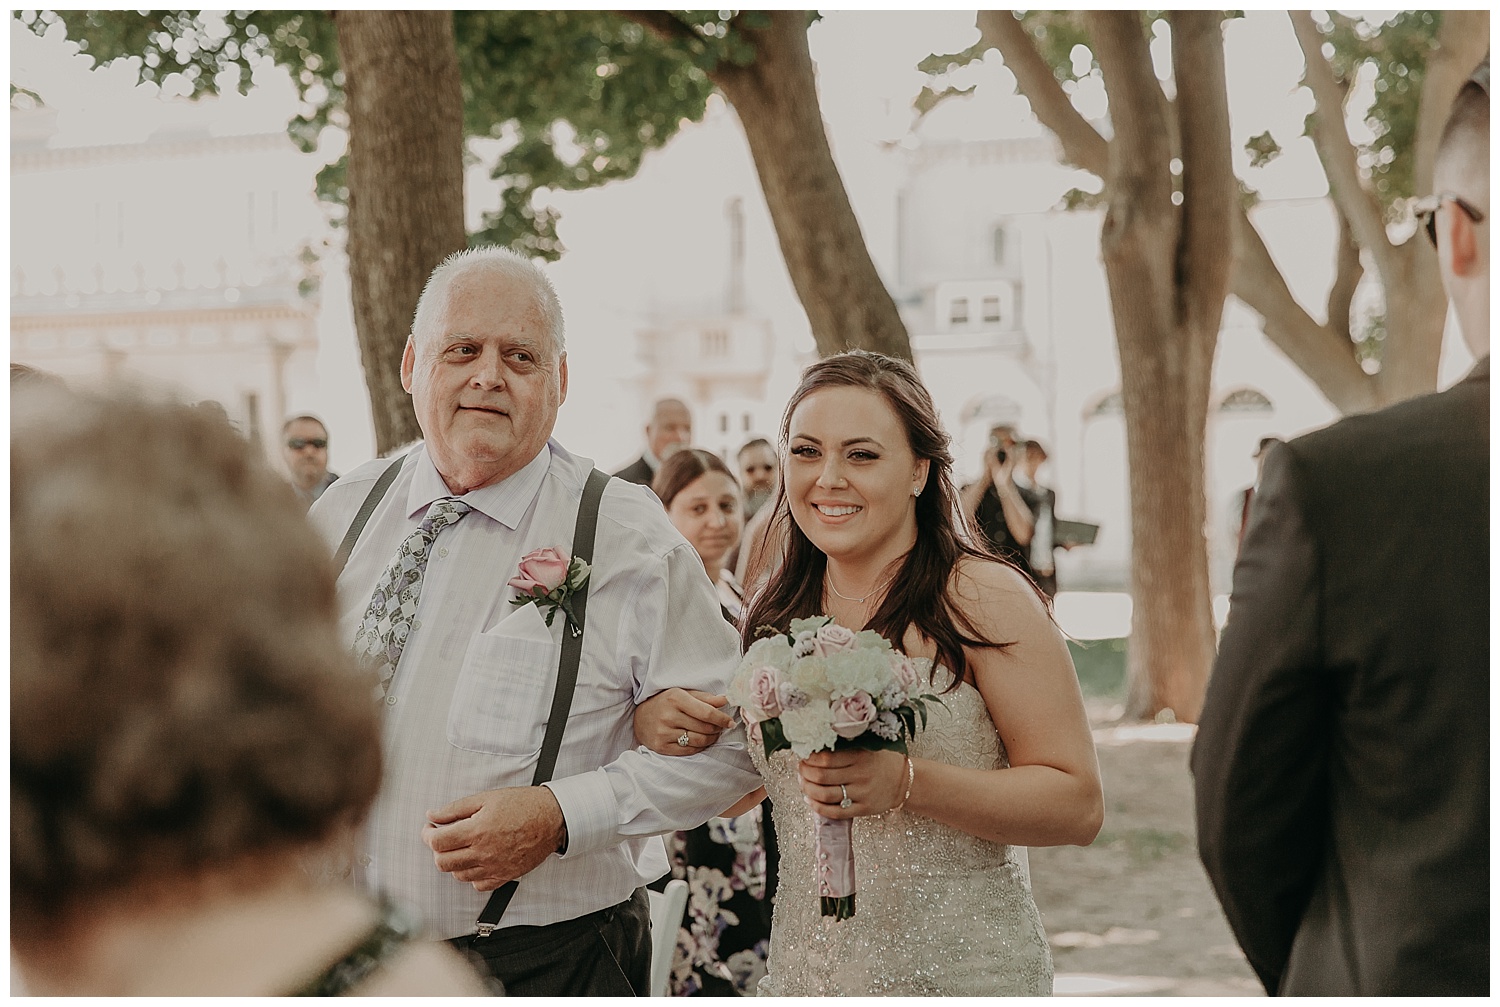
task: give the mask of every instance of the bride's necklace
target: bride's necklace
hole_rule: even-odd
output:
[[[857,598],[844,595],[837,589],[832,580],[831,574],[825,570],[825,581],[830,590],[839,598],[854,603],[863,604],[871,598],[876,596],[894,580],[895,573],[879,584],[865,597]]]

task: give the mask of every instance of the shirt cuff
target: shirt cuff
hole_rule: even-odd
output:
[[[616,800],[608,777],[602,769],[541,784],[551,790],[563,813],[567,831],[567,846],[560,858],[567,859],[604,848],[618,841],[616,822]]]

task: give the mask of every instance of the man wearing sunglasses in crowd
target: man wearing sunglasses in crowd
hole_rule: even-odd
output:
[[[338,474],[328,471],[328,431],[317,417],[310,414],[301,414],[289,418],[283,425],[283,457],[290,480],[299,498],[307,508],[321,496],[324,491],[338,479]]]
[[[1232,600],[1193,749],[1200,854],[1246,957],[1270,993],[1285,995],[1486,995],[1489,991],[1489,268],[1489,60],[1462,87],[1440,140],[1430,196],[1418,208],[1418,221],[1436,248],[1442,282],[1477,366],[1453,387],[1336,424],[1270,449],[1234,575]]]

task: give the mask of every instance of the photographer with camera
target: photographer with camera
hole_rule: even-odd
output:
[[[1001,425],[992,428],[984,459],[986,477],[962,488],[961,499],[965,513],[971,515],[977,530],[995,553],[1020,569],[1035,582],[1036,576],[1028,556],[1035,529],[1040,500],[1034,493],[1018,485],[1013,477],[1022,454],[1014,427]]]

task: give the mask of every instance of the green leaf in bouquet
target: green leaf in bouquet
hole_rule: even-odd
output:
[[[866,732],[851,739],[840,738],[834,750],[870,750],[875,751],[890,750],[906,754],[908,749],[905,738],[886,739],[871,731]]]
[[[799,633],[807,631],[814,631],[834,621],[831,616],[823,615],[808,618],[791,620],[788,635],[793,638]]]
[[[760,727],[765,753],[768,758],[779,750],[790,748],[790,743],[786,738],[779,718],[771,718],[760,723]]]

